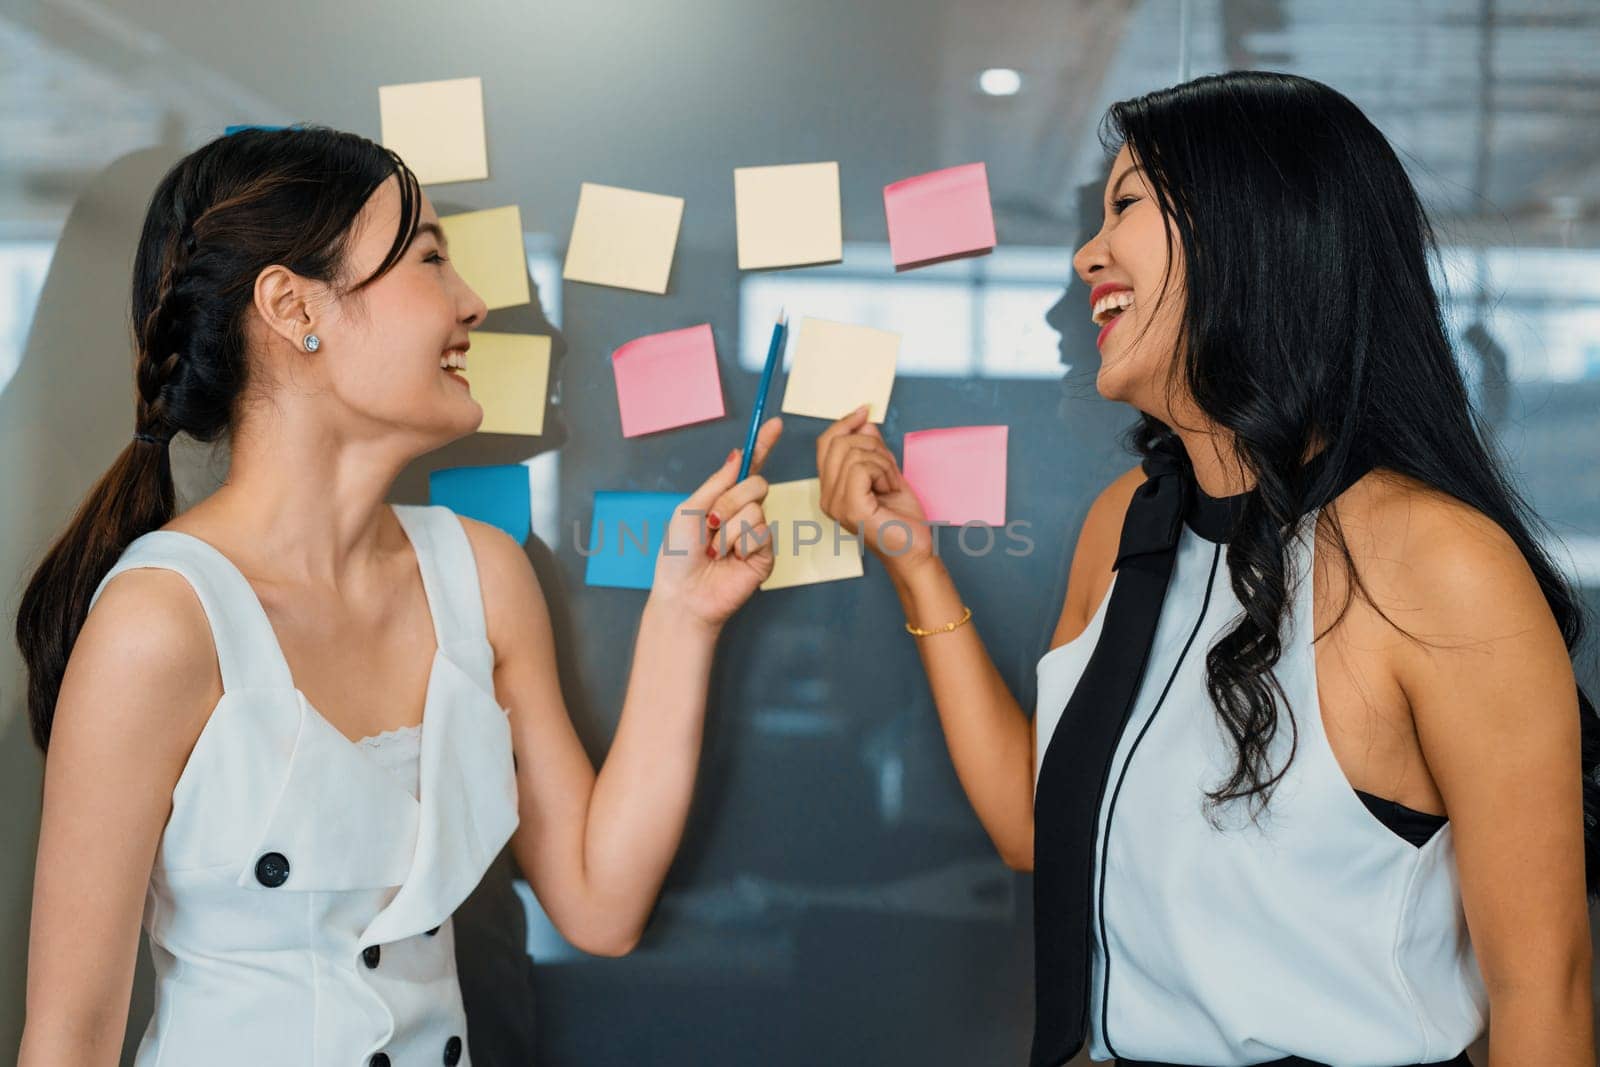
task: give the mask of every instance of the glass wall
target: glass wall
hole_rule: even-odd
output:
[[[551,413],[542,439],[480,433],[423,459],[399,480],[394,500],[425,502],[428,471],[467,464],[528,463],[533,494],[531,555],[554,607],[567,705],[597,764],[615,727],[644,592],[585,586],[583,545],[597,489],[690,490],[741,440],[776,310],[891,329],[904,338],[885,435],[896,452],[906,431],[997,422],[1010,426],[1008,518],[1026,521],[1034,548],[1022,557],[961,552],[947,529],[940,546],[1000,671],[1025,708],[1064,593],[1069,553],[1091,499],[1134,461],[1117,441],[1132,412],[1096,396],[1094,331],[1070,255],[1099,225],[1106,156],[1094,134],[1107,103],[1210,71],[1254,66],[1316,76],[1351,96],[1398,146],[1440,228],[1452,331],[1474,394],[1531,504],[1551,525],[1556,553],[1600,607],[1600,96],[1600,13],[1592,3],[1261,0],[687,0],[670,3],[279,3],[221,6],[190,0],[24,0],[0,12],[0,408],[6,481],[0,559],[11,587],[132,429],[126,311],[129,261],[145,201],[165,166],[234,123],[320,122],[378,137],[378,85],[481,75],[488,120],[490,179],[429,189],[439,212],[520,205],[535,304],[491,313],[486,329],[556,334]],[[457,916],[474,1061],[481,1064],[995,1064],[1024,1062],[1031,1019],[1030,879],[1003,866],[957,784],[915,649],[887,578],[870,558],[863,579],[759,593],[727,629],[715,668],[700,782],[684,845],[642,946],[626,959],[592,959],[564,943],[507,860]],[[734,256],[733,168],[816,160],[840,161],[846,253],[836,266],[740,273]],[[560,281],[580,181],[681,195],[687,202],[668,294],[656,296]],[[609,355],[636,336],[707,322],[715,335],[728,417],[650,438],[622,438]],[[1000,243],[993,255],[897,275],[889,259],[881,190],[896,179],[978,159],[987,163]],[[7,641],[0,678],[9,861],[0,865],[0,941],[14,947],[0,978],[0,1048],[19,1035],[40,768],[25,728],[15,648]],[[813,477],[818,420],[793,416],[766,473],[774,481]],[[188,500],[215,484],[226,457],[184,451]],[[143,948],[129,1034],[143,1030],[149,979]],[[1583,681],[1600,691],[1590,653]]]

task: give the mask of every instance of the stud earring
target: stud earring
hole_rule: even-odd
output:
[[[311,352],[317,351],[320,346],[320,338],[315,334],[307,334],[303,340],[303,345],[306,351]]]

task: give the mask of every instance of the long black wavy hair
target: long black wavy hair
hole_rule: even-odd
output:
[[[1207,795],[1213,805],[1244,799],[1258,815],[1294,757],[1295,716],[1271,671],[1282,653],[1278,629],[1286,608],[1286,538],[1306,499],[1322,499],[1357,455],[1448,494],[1492,519],[1514,540],[1536,578],[1572,655],[1586,631],[1582,602],[1529,530],[1549,531],[1512,485],[1488,443],[1493,437],[1470,402],[1428,270],[1439,246],[1415,188],[1388,141],[1348,98],[1320,82],[1283,73],[1243,71],[1210,75],[1111,105],[1099,135],[1111,155],[1126,144],[1158,201],[1170,246],[1175,228],[1186,268],[1185,305],[1169,387],[1184,386],[1202,412],[1232,433],[1236,461],[1256,478],[1227,551],[1232,587],[1245,611],[1206,656],[1207,689],[1238,757],[1229,777]],[[1600,718],[1580,688],[1585,872],[1590,895],[1600,893]],[[1128,432],[1128,446],[1146,458],[1160,452],[1188,465],[1181,441],[1170,427],[1146,413]],[[1292,736],[1287,760],[1274,768],[1268,754],[1280,722],[1275,699],[1283,699]],[[1350,575],[1344,611],[1357,590],[1371,603],[1333,514],[1325,512]],[[1304,458],[1319,436],[1329,453],[1318,484],[1304,484]]]
[[[149,203],[133,265],[130,309],[134,351],[135,431],[155,440],[132,438],[84,500],[26,584],[16,624],[16,638],[27,668],[30,727],[34,743],[47,752],[61,681],[95,589],[133,539],[168,523],[177,509],[167,440],[180,431],[203,443],[220,439],[233,428],[250,380],[246,332],[255,279],[264,268],[280,263],[302,276],[327,283],[343,297],[357,293],[391,270],[414,239],[422,206],[419,182],[396,152],[355,134],[312,124],[279,129],[251,128],[217,138],[183,158],[162,178]],[[373,192],[390,177],[398,178],[402,215],[387,255],[371,275],[358,281],[345,276],[354,222]]]

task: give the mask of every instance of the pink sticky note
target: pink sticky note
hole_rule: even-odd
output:
[[[979,161],[893,182],[883,190],[892,257],[897,271],[957,257],[987,253],[995,247],[996,239],[985,164]]]
[[[641,337],[618,348],[612,357],[624,437],[632,437],[721,417],[725,412],[711,325],[702,325]]]
[[[1008,426],[1002,425],[955,427],[905,433],[902,470],[930,522],[964,523],[979,522],[999,527],[1005,525]]]

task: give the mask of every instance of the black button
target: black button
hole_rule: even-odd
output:
[[[377,1052],[369,1059],[369,1067],[390,1067],[390,1058],[385,1052]]]
[[[362,953],[363,962],[370,969],[374,969],[378,967],[380,959],[380,948],[377,944],[365,948]]]
[[[259,858],[255,867],[256,878],[262,885],[275,888],[284,884],[288,877],[290,869],[289,861],[283,854],[276,852],[269,852]]]
[[[436,926],[426,931],[427,936],[433,936],[437,934],[440,928],[439,926]]]
[[[454,1067],[460,1060],[462,1049],[461,1039],[457,1036],[451,1036],[445,1044],[443,1062],[448,1067]]]

